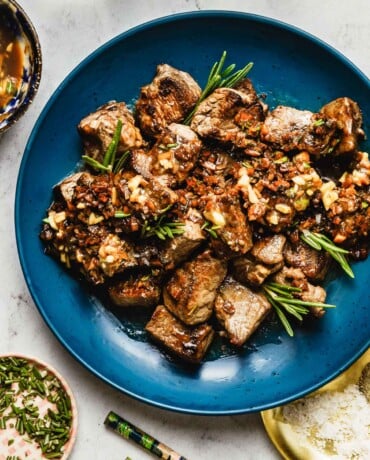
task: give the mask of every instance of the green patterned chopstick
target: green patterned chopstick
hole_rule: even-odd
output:
[[[106,426],[112,429],[123,437],[131,440],[156,456],[165,460],[186,460],[186,458],[177,453],[170,448],[138,428],[112,411],[110,411],[107,416],[104,422]]]

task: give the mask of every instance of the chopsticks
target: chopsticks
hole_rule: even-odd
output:
[[[126,420],[111,410],[106,417],[104,424],[108,427],[112,429],[121,436],[134,442],[161,459],[168,460],[187,460],[186,458],[174,451],[169,447],[154,438]]]

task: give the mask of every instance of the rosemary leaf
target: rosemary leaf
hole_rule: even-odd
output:
[[[291,336],[295,335],[286,315],[287,313],[302,322],[304,316],[310,312],[310,308],[320,307],[321,308],[333,308],[336,306],[319,302],[303,301],[294,297],[293,294],[297,294],[301,292],[301,289],[293,286],[272,282],[265,282],[262,286],[266,296],[275,310],[279,319],[287,332]]]
[[[224,70],[224,65],[226,60],[227,52],[224,50],[219,61],[213,64],[205,86],[193,110],[188,114],[183,123],[186,125],[190,124],[192,118],[202,101],[206,99],[215,89],[223,87],[231,88],[237,85],[241,80],[245,78],[253,66],[251,62],[246,65],[241,69],[235,72],[233,72],[236,66],[234,64],[228,65]]]
[[[116,163],[113,168],[113,172],[116,173],[120,172],[123,168],[124,165],[128,159],[130,155],[130,153],[131,152],[127,151],[122,154],[122,155],[116,162]]]
[[[103,161],[103,165],[106,167],[110,167],[111,171],[113,169],[114,161],[115,163],[115,158],[119,142],[122,128],[122,120],[118,119],[117,124],[110,143],[104,156]]]
[[[109,171],[109,168],[103,165],[103,164],[92,158],[87,155],[83,155],[82,158],[87,164],[96,170],[105,172]]]
[[[307,244],[313,248],[317,250],[324,250],[329,253],[332,258],[337,261],[343,270],[349,277],[354,278],[354,274],[347,260],[344,255],[349,253],[348,251],[335,245],[329,238],[322,234],[314,232],[310,232],[309,230],[303,230],[300,236],[303,241]]]

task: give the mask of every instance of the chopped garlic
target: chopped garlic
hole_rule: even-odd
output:
[[[128,181],[128,187],[131,192],[132,192],[138,188],[142,183],[146,183],[146,182],[141,175],[136,175]]]
[[[220,228],[222,228],[226,225],[226,221],[224,216],[220,211],[216,210],[212,209],[214,210],[206,211],[203,213],[204,217],[215,225]]]
[[[102,216],[95,215],[95,213],[93,212],[91,212],[88,219],[88,225],[95,225],[103,221],[104,219],[104,217]]]
[[[54,219],[55,223],[57,223],[57,224],[62,222],[66,219],[66,215],[65,211],[61,211],[61,212],[55,214]]]
[[[322,194],[322,201],[324,206],[327,211],[333,203],[338,200],[339,196],[334,182],[333,181],[329,181],[325,183],[320,187],[320,190]]]
[[[239,169],[239,175],[240,177],[237,183],[237,185],[243,192],[247,194],[250,203],[255,204],[259,202],[260,200],[256,192],[251,185],[247,171],[248,170],[244,167]]]
[[[284,214],[290,214],[291,212],[292,211],[290,206],[286,204],[282,203],[279,203],[275,205],[275,209],[281,213]]]

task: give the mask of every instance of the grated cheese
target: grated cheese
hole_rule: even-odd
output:
[[[352,384],[342,391],[328,391],[319,393],[314,396],[305,398],[283,407],[282,414],[285,422],[290,424],[292,428],[302,440],[302,447],[307,446],[316,450],[315,459],[350,460],[365,460],[370,459],[370,405],[358,385]]]

